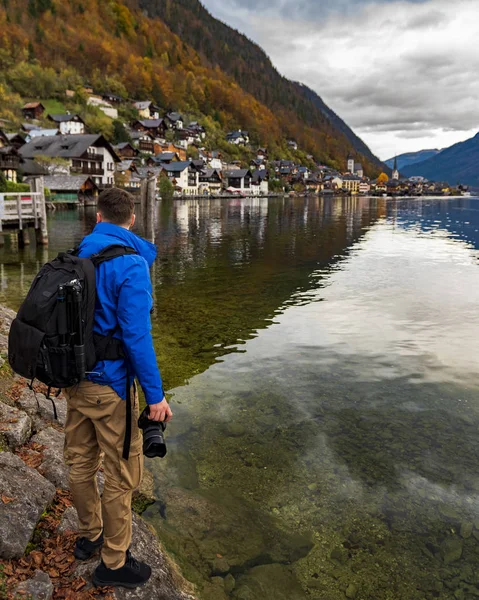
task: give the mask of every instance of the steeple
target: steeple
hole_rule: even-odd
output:
[[[394,180],[398,180],[399,178],[399,172],[397,166],[397,157],[395,157],[394,162],[393,170],[392,175],[392,179]]]

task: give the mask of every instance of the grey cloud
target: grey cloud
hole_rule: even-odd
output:
[[[262,4],[252,0],[206,0],[206,5],[214,14],[245,33],[261,45],[284,75],[304,83],[319,93],[327,104],[368,140],[368,136],[376,140],[390,132],[392,137],[405,140],[439,135],[443,132],[465,132],[479,128],[479,82],[476,75],[479,70],[479,53],[475,50],[479,33],[479,23],[475,16],[476,0],[455,0],[454,4],[446,0],[300,0],[294,4],[289,0],[265,0]]]

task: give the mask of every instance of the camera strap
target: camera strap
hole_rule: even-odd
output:
[[[128,359],[126,359],[126,367],[127,371],[126,382],[126,421],[124,442],[123,449],[123,457],[125,460],[129,460],[129,455],[131,442],[132,424],[132,406],[131,395],[130,374],[128,364]]]

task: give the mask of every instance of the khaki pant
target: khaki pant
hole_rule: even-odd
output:
[[[91,540],[97,539],[103,529],[105,539],[101,555],[103,561],[108,568],[120,568],[125,563],[126,551],[130,547],[132,531],[132,516],[131,509],[132,491],[140,485],[143,470],[142,439],[137,423],[139,414],[138,395],[132,393],[132,434],[129,461],[124,460],[122,456],[126,421],[126,403],[108,386],[99,385],[85,380],[79,384],[64,391],[68,406],[65,430],[65,461],[70,467],[70,486],[79,518],[79,534]],[[101,501],[95,478],[103,457],[105,483]]]

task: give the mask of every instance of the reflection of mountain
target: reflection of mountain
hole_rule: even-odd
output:
[[[446,231],[450,234],[450,238],[470,244],[474,249],[479,249],[479,202],[477,198],[462,198],[458,199],[452,199],[445,202],[441,200],[419,200],[409,201],[403,200],[388,205],[388,217],[394,217],[398,226],[409,228],[418,226],[427,233],[433,230],[439,230]]]
[[[318,268],[326,268],[344,256],[347,250],[375,221],[383,208],[383,200],[340,199],[324,201],[316,198],[280,201],[256,200],[210,201],[164,204],[160,207],[160,221],[156,238],[160,257],[155,272],[158,309],[153,323],[161,368],[168,388],[181,384],[187,378],[206,369],[221,356],[236,349],[241,341],[255,336],[255,332],[270,325],[277,311],[297,292],[319,286],[320,282],[309,277]]]
[[[471,186],[479,187],[479,171],[478,167],[479,159],[479,133],[472,138],[463,142],[458,143],[441,151],[439,154],[421,162],[400,169],[402,175],[406,177],[413,176],[422,176],[428,179],[438,181],[446,181],[453,186],[459,183]]]
[[[423,150],[416,152],[405,153],[397,156],[397,164],[399,171],[404,167],[424,161],[436,155],[442,150],[434,149],[428,150]],[[393,157],[383,162],[391,168],[393,168],[395,157]]]

